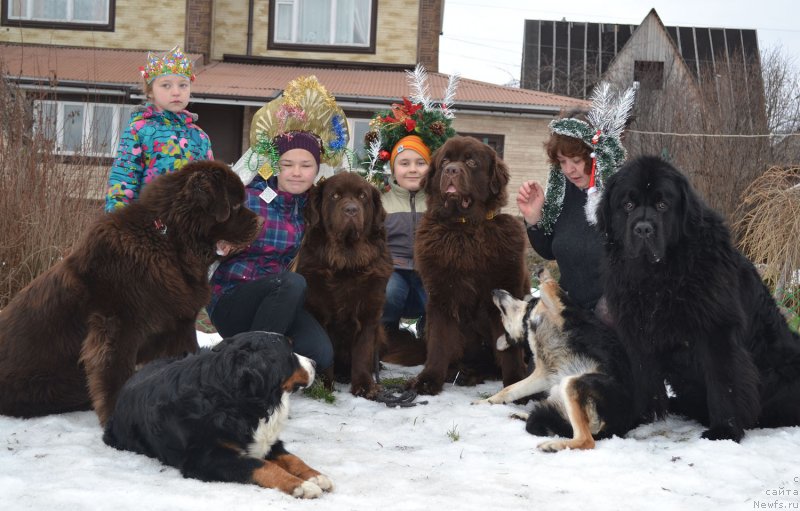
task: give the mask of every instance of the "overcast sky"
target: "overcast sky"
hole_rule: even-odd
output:
[[[612,0],[603,2],[595,0],[562,0],[555,2],[540,0],[445,0],[443,35],[440,40],[440,72],[449,73],[458,72],[465,77],[503,85],[520,76],[524,19],[583,21],[605,23],[640,24],[651,8],[655,8],[665,26],[722,27],[726,28],[757,29],[760,50],[781,47],[782,53],[794,60],[794,65],[800,67],[800,11],[796,0]]]

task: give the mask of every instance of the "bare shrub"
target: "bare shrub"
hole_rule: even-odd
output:
[[[93,182],[91,173],[87,171],[87,158],[78,155],[65,162],[55,154],[52,140],[46,130],[35,129],[35,116],[31,98],[3,78],[0,82],[0,198],[0,304],[1,310],[19,290],[65,255],[70,247],[84,230],[88,222],[103,211],[98,200],[91,200]]]
[[[745,191],[735,228],[739,232],[740,247],[747,257],[759,265],[763,277],[773,289],[776,300],[787,308],[795,318],[800,316],[800,170],[800,167],[787,168],[773,167],[758,178]]]
[[[772,144],[768,132],[763,83],[759,63],[751,59],[747,62],[740,56],[732,55],[728,65],[706,66],[694,83],[673,82],[673,77],[664,77],[664,90],[641,90],[636,110],[636,120],[625,144],[632,156],[647,154],[663,155],[686,173],[694,186],[712,207],[731,220],[739,203],[741,192],[768,167],[775,163]]]

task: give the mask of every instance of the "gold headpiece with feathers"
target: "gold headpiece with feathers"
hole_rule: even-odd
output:
[[[315,76],[304,76],[291,81],[280,96],[260,108],[253,117],[250,135],[250,148],[243,158],[248,171],[257,170],[260,175],[266,179],[279,172],[278,160],[279,156],[275,142],[276,138],[295,132],[305,132],[313,135],[321,141],[320,161],[334,167],[338,166],[346,155],[349,134],[346,117],[334,98],[318,80]]]

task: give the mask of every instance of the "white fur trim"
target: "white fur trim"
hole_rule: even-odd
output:
[[[592,187],[587,193],[588,193],[587,201],[585,205],[585,217],[590,225],[597,225],[597,209],[602,198],[602,194],[596,187]]]

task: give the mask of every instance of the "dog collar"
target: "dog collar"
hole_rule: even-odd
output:
[[[486,213],[485,218],[487,220],[493,220],[497,215],[496,211],[493,210]],[[467,222],[467,218],[465,217],[460,217],[456,220],[460,223],[465,223]]]

